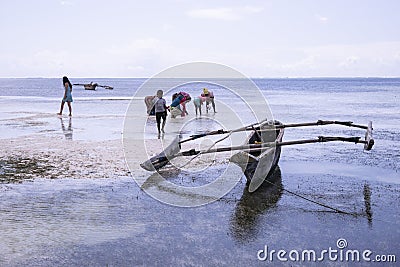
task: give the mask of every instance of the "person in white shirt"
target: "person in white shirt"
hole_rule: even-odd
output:
[[[157,92],[157,96],[158,98],[154,105],[155,107],[155,111],[157,126],[159,136],[162,133],[160,132],[164,133],[164,129],[166,121],[168,107],[166,106],[166,102],[164,98],[163,97],[163,92],[162,90],[158,90]],[[161,119],[163,120],[161,129],[160,130]]]

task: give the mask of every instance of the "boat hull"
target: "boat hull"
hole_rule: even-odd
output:
[[[251,181],[260,162],[258,159],[258,161],[254,160],[256,161],[249,162],[247,165],[245,170],[244,171],[244,175],[245,175],[247,179],[247,181],[248,185]],[[270,169],[268,173],[265,177],[266,180],[270,180],[269,178],[276,168],[278,164],[280,157],[281,151],[281,147],[276,147],[275,150],[274,157],[271,168]]]
[[[85,84],[84,89],[87,90],[94,90],[97,88],[94,86],[86,86]]]
[[[96,90],[96,87],[99,85],[96,83],[92,84],[84,84],[84,89],[87,90]]]
[[[271,176],[278,164],[280,158],[281,150],[281,146],[275,146],[262,150],[258,150],[250,152],[246,152],[242,151],[232,156],[230,160],[241,167],[243,172],[247,179],[247,183],[249,186],[249,191],[252,192],[256,190],[265,180],[270,180]],[[282,125],[282,123],[278,121],[271,121],[253,132],[246,140],[245,144],[252,144],[272,142],[281,142],[283,137],[284,132],[284,128],[276,129],[275,125]]]
[[[268,173],[264,173],[264,177],[261,178],[268,180],[274,171],[278,164],[280,158],[281,150],[281,146],[276,146],[273,148],[273,152],[266,151],[260,155],[256,155],[255,153],[249,153],[258,158],[258,160],[254,159],[249,161],[244,172],[248,183],[251,182],[255,174],[257,175],[256,171],[260,164],[262,164],[264,158],[269,157],[273,157],[272,163],[269,169]],[[271,142],[275,141],[277,142],[281,142],[284,134],[284,128],[274,129],[275,133],[275,136],[268,136],[264,138],[263,142]],[[249,137],[248,142],[249,144],[254,142],[255,139],[260,139],[257,137],[257,133],[253,132],[253,134]],[[275,120],[273,124],[276,125],[282,125],[281,122]]]

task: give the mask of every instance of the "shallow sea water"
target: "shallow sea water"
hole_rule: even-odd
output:
[[[346,143],[303,145],[283,148],[279,167],[274,175],[277,186],[264,186],[251,195],[247,191],[244,178],[226,195],[213,203],[194,208],[173,207],[153,199],[140,189],[131,177],[78,179],[83,177],[69,177],[54,179],[35,178],[21,183],[0,183],[0,266],[40,265],[86,266],[214,266],[317,265],[319,262],[279,262],[277,258],[261,261],[257,259],[257,253],[267,245],[270,250],[314,250],[318,252],[330,248],[337,249],[337,239],[346,239],[348,245],[345,249],[371,250],[374,254],[398,254],[400,241],[400,193],[399,99],[400,79],[372,79],[260,79],[254,80],[269,102],[274,118],[286,123],[315,121],[319,119],[352,121],[361,125],[373,120],[375,145],[372,151],[364,152],[361,145]],[[125,114],[130,98],[144,79],[106,79],[98,81],[115,87],[113,91],[99,89],[93,93],[74,86],[74,115],[71,120],[67,116],[60,118],[55,115],[59,107],[60,88],[58,79],[0,79],[0,144],[19,136],[46,136],[86,142],[121,139]],[[337,135],[364,136],[364,130],[333,126],[285,130],[284,140],[311,138],[321,135]],[[171,182],[185,186],[198,186],[212,180],[213,175],[224,170],[227,161],[221,160],[202,173],[193,175],[171,169],[166,178]],[[174,128],[193,118],[193,107],[189,104],[189,117],[167,123],[166,141],[178,133]],[[202,119],[194,121],[185,128],[185,136],[203,129],[216,126]],[[302,196],[357,215],[339,214],[293,195],[287,191],[298,193]],[[326,257],[323,265],[342,266],[364,265],[368,262],[329,261]],[[149,129],[144,138],[157,143],[154,122],[149,121]],[[216,97],[234,106],[236,100],[214,90]],[[222,115],[218,113],[204,116],[212,119]],[[382,266],[395,266],[395,263],[381,263]]]

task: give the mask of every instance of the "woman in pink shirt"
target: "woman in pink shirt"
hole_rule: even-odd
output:
[[[189,94],[185,92],[180,92],[173,95],[173,102],[171,103],[171,107],[178,107],[179,109],[179,105],[182,105],[182,111],[181,116],[183,117],[189,113],[186,110],[186,103],[190,102],[191,100],[191,98]]]

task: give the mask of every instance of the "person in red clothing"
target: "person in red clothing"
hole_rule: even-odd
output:
[[[186,109],[186,104],[191,101],[191,98],[189,94],[185,92],[181,92],[174,94],[172,98],[171,108],[176,108],[180,109],[178,105],[182,105],[182,111],[181,116],[183,117],[186,115],[188,115],[188,113]]]

